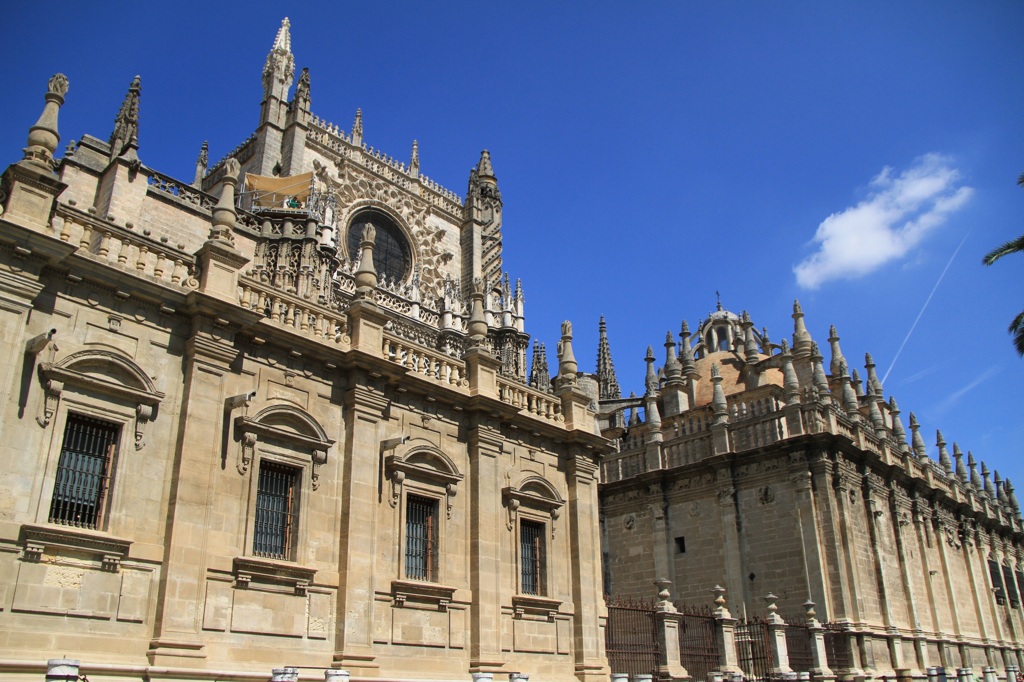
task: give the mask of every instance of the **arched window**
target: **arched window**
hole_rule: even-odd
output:
[[[379,280],[389,279],[398,282],[403,282],[407,277],[411,269],[412,261],[410,246],[402,230],[393,218],[386,213],[376,209],[366,209],[358,212],[351,221],[348,229],[347,246],[350,259],[354,260],[360,256],[360,247],[364,226],[368,223],[374,224],[375,232],[374,264]]]

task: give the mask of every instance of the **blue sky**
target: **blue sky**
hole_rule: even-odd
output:
[[[933,457],[935,428],[1024,489],[1023,361],[1014,354],[1005,326],[1024,305],[1024,255],[984,269],[979,260],[990,249],[1024,231],[1024,191],[1014,184],[1023,167],[1024,6],[1021,2],[921,2],[347,3],[128,4],[19,3],[5,9],[5,106],[0,109],[0,151],[14,162],[38,113],[48,76],[62,70],[72,83],[61,117],[62,144],[87,132],[105,138],[132,76],[142,76],[140,158],[151,167],[189,181],[203,139],[217,160],[252,132],[258,121],[262,64],[283,16],[290,16],[296,66],[310,68],[313,112],[347,130],[361,106],[367,143],[403,160],[418,139],[423,173],[461,194],[481,149],[489,148],[504,197],[505,268],[524,280],[528,332],[554,348],[562,319],[573,320],[581,369],[593,369],[599,315],[605,314],[620,384],[642,392],[646,346],[662,351],[664,335],[713,311],[717,289],[726,308],[748,313],[777,340],[792,333],[791,301],[800,298],[811,335],[825,348],[829,324],[837,325],[845,355],[858,368],[869,351],[887,378],[884,390],[920,419]]]

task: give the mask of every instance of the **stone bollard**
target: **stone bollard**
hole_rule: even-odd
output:
[[[936,666],[931,666],[926,669],[927,679],[928,682],[938,682],[939,677],[939,668]]]
[[[475,672],[471,673],[473,682],[493,682],[493,673],[485,672]]]
[[[652,682],[653,678],[653,674],[634,674],[632,678],[633,682]]]
[[[509,682],[529,682],[529,674],[525,673],[517,672],[509,672]]]
[[[79,680],[80,661],[75,659],[49,659],[47,662],[47,669],[46,678],[47,682],[71,682]]]
[[[628,682],[629,677],[629,673],[611,673],[611,682]]]
[[[298,667],[283,667],[272,669],[271,682],[297,682],[298,678]]]
[[[972,672],[971,668],[957,668],[956,670],[958,682],[971,682]]]
[[[983,669],[983,678],[984,682],[998,682],[998,679],[995,668],[991,666],[984,666]]]
[[[349,682],[350,677],[350,673],[348,670],[331,668],[324,671],[325,682]]]
[[[811,676],[809,672],[798,672],[798,680],[801,682],[810,682]]]
[[[707,678],[707,682],[723,682],[723,675],[721,672],[713,671],[708,673]]]
[[[744,682],[744,674],[741,672],[733,672],[728,675],[730,682]]]
[[[938,677],[937,678],[938,682],[947,682],[947,678],[946,671],[945,667],[941,666],[936,667]]]

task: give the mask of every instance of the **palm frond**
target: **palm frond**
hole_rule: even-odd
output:
[[[1024,252],[1024,234],[1007,242],[994,249],[984,256],[982,262],[986,265],[990,265],[1004,256],[1010,254]]]
[[[1024,187],[1024,173],[1022,173],[1019,177],[1017,181],[1017,184],[1022,187]]]
[[[1007,330],[1013,335],[1013,342],[1016,350],[1021,357],[1024,357],[1024,310],[1013,319]]]

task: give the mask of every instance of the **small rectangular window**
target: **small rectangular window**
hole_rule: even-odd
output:
[[[1005,587],[1007,592],[1011,608],[1017,608],[1020,602],[1017,588],[1011,568],[1004,564],[1002,567]]]
[[[523,519],[520,523],[521,567],[521,593],[542,596],[546,593],[546,559],[545,524]]]
[[[103,521],[103,513],[110,482],[110,474],[121,428],[116,424],[68,413],[49,514],[49,522],[89,529],[100,529]]]
[[[405,562],[406,578],[431,582],[437,582],[437,526],[438,500],[412,495],[407,497],[406,516],[406,541]]]
[[[681,554],[685,553],[686,549],[685,541],[685,537],[681,536],[675,538],[677,553]]]
[[[997,605],[1005,605],[1006,601],[1006,592],[1002,582],[1002,577],[1000,567],[994,560],[989,559],[988,562],[990,576]]]
[[[255,556],[269,558],[291,560],[294,549],[294,540],[297,532],[298,516],[298,489],[300,469],[263,460],[260,465],[257,487],[257,492],[253,550]]]

